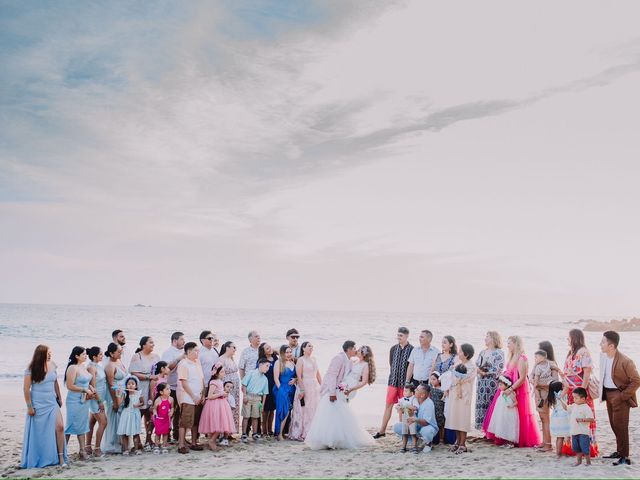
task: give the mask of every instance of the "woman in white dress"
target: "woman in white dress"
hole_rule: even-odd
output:
[[[353,449],[368,446],[375,443],[372,437],[359,423],[349,403],[356,395],[357,391],[366,385],[372,384],[375,380],[376,374],[375,364],[371,348],[363,345],[357,352],[358,361],[353,365],[351,370],[344,378],[341,384],[343,390],[339,391],[335,402],[330,401],[327,394],[321,400],[306,438],[305,442],[312,450],[329,449]]]

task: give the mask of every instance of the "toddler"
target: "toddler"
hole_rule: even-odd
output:
[[[581,465],[583,456],[586,458],[586,466],[591,465],[590,450],[591,439],[590,432],[590,424],[595,421],[592,410],[587,403],[587,392],[583,387],[578,387],[573,390],[572,394],[574,403],[568,406],[570,414],[570,430],[573,450],[578,457],[574,466]]]
[[[552,436],[556,438],[556,453],[559,458],[563,455],[563,447],[565,440],[570,437],[570,432],[569,415],[567,411],[567,405],[565,399],[562,395],[563,389],[563,384],[559,381],[554,381],[549,384],[548,399],[548,403],[551,410],[550,423],[550,431]]]
[[[122,412],[119,419],[117,429],[117,434],[121,436],[122,447],[123,455],[129,455],[129,436],[133,436],[135,446],[131,449],[139,456],[142,452],[142,447],[140,439],[141,427],[141,414],[140,410],[145,404],[138,386],[138,379],[132,375],[126,379],[125,386],[125,393]]]
[[[415,421],[410,423],[408,421],[409,417],[415,419],[416,412],[418,412],[419,404],[414,395],[415,391],[415,386],[411,383],[407,383],[404,388],[404,397],[399,400],[396,407],[400,415],[402,426],[402,451],[406,453],[409,436],[412,440],[415,447],[416,443],[417,426]]]
[[[168,439],[171,423],[174,411],[174,401],[171,395],[170,386],[166,383],[160,383],[157,387],[157,394],[153,407],[153,420],[156,436],[156,446],[154,449],[154,454],[164,453],[168,453]],[[162,445],[162,450],[159,449]]]
[[[542,350],[535,351],[535,364],[530,374],[529,379],[534,387],[535,397],[535,403],[538,409],[543,409],[548,397],[548,390],[543,387],[548,386],[552,381],[556,381],[559,379],[558,374],[559,369],[556,363],[553,361],[548,360],[546,351]]]
[[[486,431],[505,441],[504,447],[509,448],[513,448],[519,442],[519,417],[517,409],[517,400],[514,392],[507,394],[506,390],[512,387],[513,381],[508,377],[501,375],[498,379],[499,396],[495,404],[493,413]]]

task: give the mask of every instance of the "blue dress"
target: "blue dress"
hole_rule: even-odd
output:
[[[290,380],[295,376],[295,369],[285,368],[283,373],[279,375],[280,388],[274,385],[273,392],[275,399],[275,423],[274,432],[276,436],[280,434],[282,424],[290,412],[293,402],[295,391],[295,386],[289,385]]]
[[[103,453],[121,453],[122,449],[120,439],[117,432],[121,408],[116,411],[113,410],[113,400],[108,389],[109,387],[107,383],[106,388],[106,393],[104,398],[105,402],[105,413],[107,417],[107,427],[103,435],[100,447]],[[123,381],[126,376],[125,372],[120,365],[116,364],[113,389],[116,397],[120,397],[123,390]]]
[[[141,414],[140,407],[136,407],[135,405],[139,404],[142,394],[139,390],[130,393],[128,406],[123,408],[118,424],[117,431],[118,435],[124,435],[131,436],[141,434]]]
[[[101,401],[106,400],[106,396],[108,395],[106,385],[106,376],[103,365],[99,364],[100,363],[91,362],[90,365],[96,368],[96,385],[95,387]],[[92,414],[95,414],[99,412],[99,405],[97,400],[93,399],[89,403],[89,409]]]
[[[64,435],[81,435],[86,434],[89,430],[89,402],[83,399],[83,392],[68,391],[66,402],[67,417]],[[78,373],[75,378],[74,385],[87,390],[92,379],[92,375],[88,373],[84,374]]]
[[[32,383],[30,388],[32,405],[35,410],[35,416],[26,415],[21,464],[21,468],[40,468],[59,464],[59,459],[56,438],[56,423],[58,415],[61,415],[60,408],[56,400],[55,383],[57,377],[54,366],[46,375],[43,381],[38,383]],[[64,448],[64,462],[68,461],[65,443]],[[30,375],[30,371],[26,370],[24,375]]]

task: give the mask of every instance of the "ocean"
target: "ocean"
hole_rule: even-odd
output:
[[[59,367],[58,374],[62,375],[71,349],[77,345],[88,347],[96,345],[105,349],[111,339],[111,332],[117,328],[124,330],[128,344],[137,345],[141,336],[150,335],[155,339],[156,353],[160,354],[169,347],[171,332],[184,331],[186,339],[198,342],[199,332],[205,329],[212,330],[224,341],[231,340],[237,344],[239,352],[248,345],[247,333],[254,329],[277,350],[285,342],[285,332],[290,328],[299,329],[301,341],[310,340],[314,345],[314,354],[323,373],[332,357],[341,350],[342,343],[349,338],[359,345],[369,345],[375,354],[377,370],[376,386],[358,392],[361,398],[353,403],[366,426],[376,426],[382,413],[385,387],[388,374],[388,350],[395,342],[397,327],[406,326],[410,331],[410,341],[416,346],[419,330],[428,329],[434,333],[433,344],[439,348],[443,335],[454,335],[458,344],[471,343],[478,353],[483,347],[486,330],[497,330],[504,336],[519,335],[523,338],[526,352],[531,359],[539,341],[550,340],[559,359],[567,354],[567,332],[576,326],[577,317],[565,316],[445,314],[386,312],[293,311],[170,307],[102,306],[9,304],[0,304],[0,350],[2,354],[0,365],[0,382],[6,388],[21,388],[20,380],[36,346],[42,342],[53,349],[53,358]],[[640,365],[640,332],[624,332],[622,336],[621,349],[628,354]],[[588,347],[597,362],[601,332],[585,332]],[[589,317],[598,320],[609,320],[602,317]]]

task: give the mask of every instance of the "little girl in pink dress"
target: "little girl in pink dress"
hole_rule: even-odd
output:
[[[216,441],[219,435],[229,435],[235,431],[235,424],[232,411],[227,398],[228,394],[225,392],[222,381],[225,375],[224,369],[222,363],[216,363],[212,369],[212,376],[209,385],[205,403],[202,412],[199,425],[199,432],[206,434],[209,440],[209,446],[212,451],[217,449]]]
[[[156,437],[156,446],[154,449],[154,454],[164,453],[168,453],[168,438],[170,430],[171,420],[174,411],[173,404],[173,399],[170,395],[171,391],[168,383],[160,383],[157,387],[157,396],[154,402],[153,409],[153,420]],[[162,446],[162,451],[160,451],[160,446]]]

